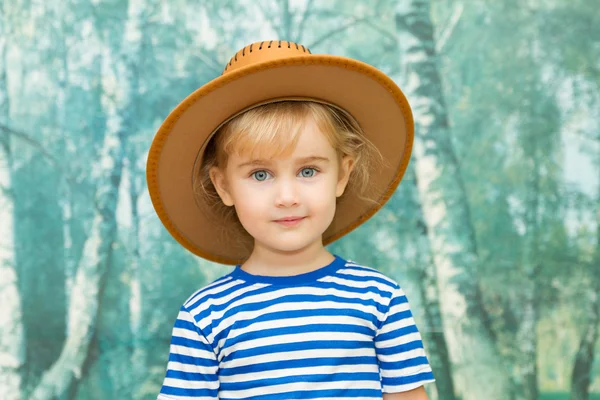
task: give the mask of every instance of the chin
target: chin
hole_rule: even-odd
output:
[[[268,247],[276,251],[289,253],[302,251],[302,250],[307,248],[314,244],[315,240],[303,240],[289,240],[267,241],[261,242]]]

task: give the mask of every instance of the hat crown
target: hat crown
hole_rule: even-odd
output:
[[[311,54],[310,50],[304,46],[293,42],[277,40],[256,42],[246,46],[240,50],[232,57],[222,73],[223,75],[237,69],[256,63],[286,58]]]

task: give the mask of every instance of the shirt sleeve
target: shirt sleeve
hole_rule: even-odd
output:
[[[408,391],[419,387],[426,383],[434,381],[434,377],[424,349],[421,337],[412,315],[408,301],[402,289],[397,287],[392,294],[388,310],[375,337],[375,346],[380,369],[383,393],[394,393]]]
[[[183,305],[173,327],[168,364],[165,378],[157,400],[211,400],[218,399],[219,382],[218,377],[218,362],[212,347],[199,328],[190,312]]]

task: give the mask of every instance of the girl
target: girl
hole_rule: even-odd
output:
[[[283,41],[253,43],[234,54],[222,75],[191,94],[168,117],[156,135],[149,154],[147,172],[149,191],[158,216],[172,235],[188,250],[208,260],[235,265],[234,271],[199,290],[184,301],[174,326],[166,375],[158,399],[427,399],[423,384],[435,381],[407,300],[399,284],[378,271],[331,254],[323,247],[359,226],[383,206],[404,175],[412,147],[413,123],[408,102],[393,81],[375,68],[355,60],[327,55],[314,55],[302,45]]]

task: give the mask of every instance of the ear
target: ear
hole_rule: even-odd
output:
[[[212,167],[209,172],[210,178],[217,192],[223,203],[227,206],[233,206],[233,199],[227,188],[226,181],[224,174],[218,167]]]
[[[354,166],[354,159],[349,156],[344,156],[340,164],[340,166],[338,182],[336,186],[336,197],[340,197],[344,192],[346,188],[348,181]]]

